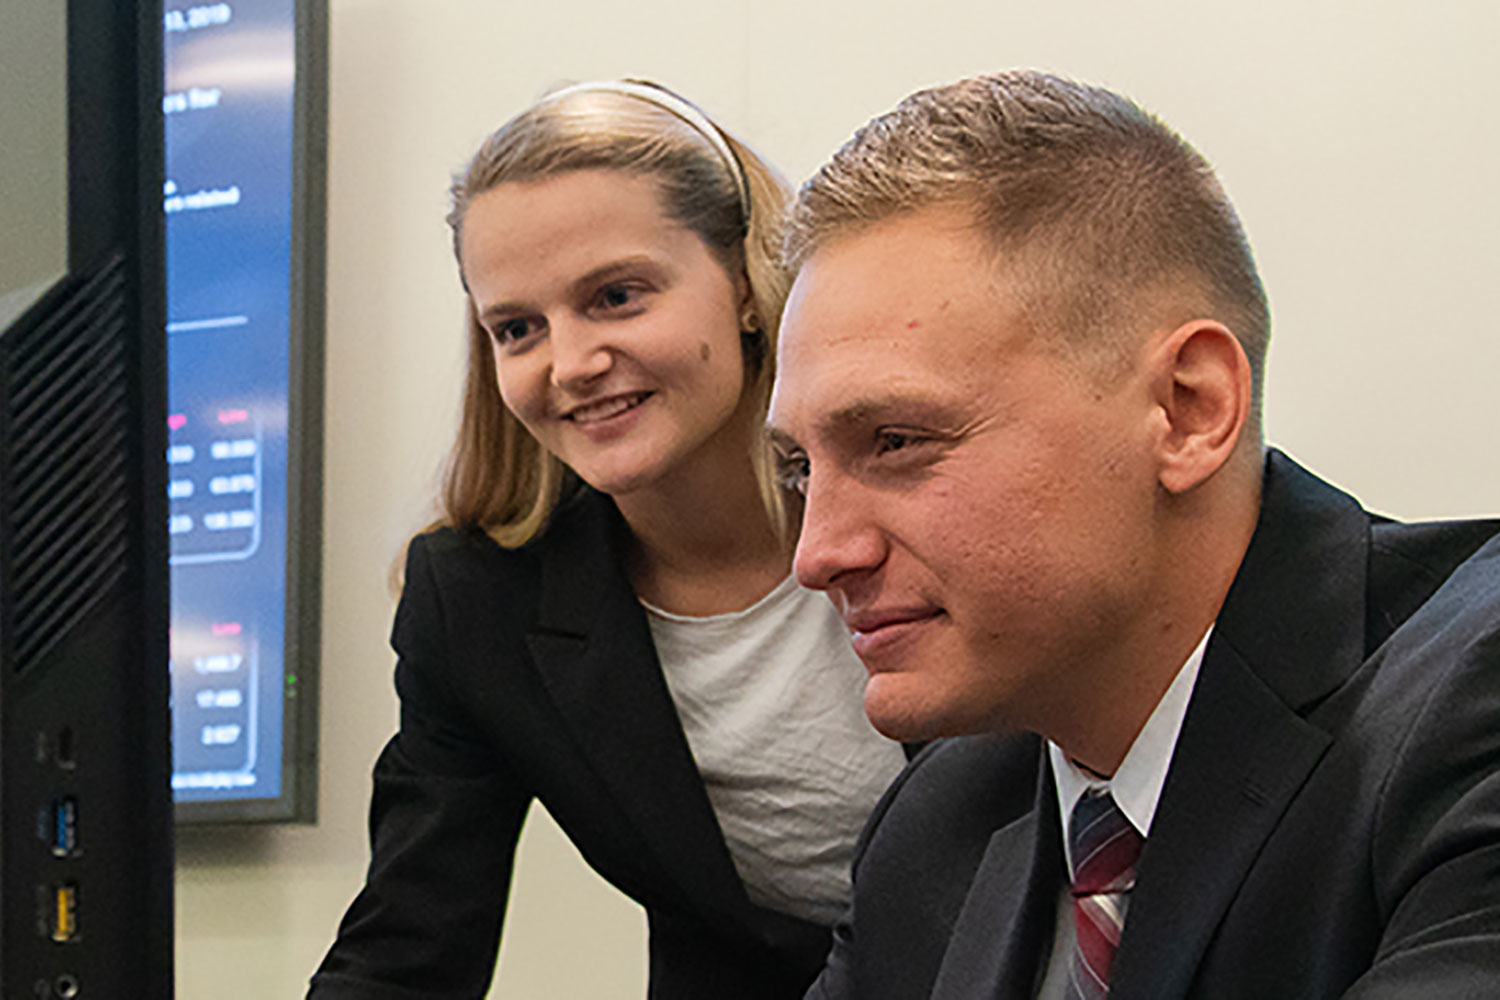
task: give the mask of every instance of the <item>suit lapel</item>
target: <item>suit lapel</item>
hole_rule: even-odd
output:
[[[1263,844],[1331,742],[1328,735],[1297,718],[1249,670],[1225,657],[1200,677],[1156,817],[1139,864],[1128,917],[1111,978],[1113,1000],[1168,1000],[1186,995],[1200,960]]]
[[[536,667],[582,753],[652,849],[664,870],[705,908],[744,910],[749,904],[725,844],[660,669],[645,615],[624,573],[624,525],[608,499],[589,492],[566,511],[567,526],[548,535],[542,549],[538,622],[526,638]]]
[[[1318,481],[1275,451],[1268,459],[1260,523],[1216,624],[1182,729],[1144,852],[1111,979],[1113,1000],[1166,1000],[1186,996],[1206,950],[1260,850],[1331,743],[1330,735],[1305,721],[1305,714],[1356,672],[1363,659],[1365,570],[1368,556],[1368,518],[1352,499]]]
[[[1032,810],[992,835],[952,934],[931,996],[933,1000],[1027,1000],[1034,995],[1036,981],[1049,953],[1058,895],[1063,884],[1063,861],[1055,791],[1045,752],[1040,755],[1037,795]]]

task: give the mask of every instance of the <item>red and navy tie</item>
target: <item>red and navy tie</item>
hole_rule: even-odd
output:
[[[1069,828],[1070,847],[1073,864],[1073,913],[1077,937],[1069,979],[1069,997],[1078,1000],[1098,1000],[1109,995],[1110,971],[1127,912],[1130,890],[1134,887],[1136,862],[1144,841],[1106,791],[1090,791],[1075,806]]]

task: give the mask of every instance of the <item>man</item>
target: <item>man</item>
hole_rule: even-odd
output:
[[[804,584],[829,591],[869,672],[865,710],[884,734],[929,745],[884,797],[860,841],[853,908],[811,998],[1214,998],[1500,996],[1500,542],[1497,522],[1407,526],[1380,519],[1261,442],[1259,402],[1268,323],[1265,297],[1235,212],[1199,154],[1158,121],[1113,93],[1035,73],[1003,73],[917,94],[858,133],[801,191],[787,246],[798,272],[785,319],[769,424],[788,478],[806,497],[795,571]]]

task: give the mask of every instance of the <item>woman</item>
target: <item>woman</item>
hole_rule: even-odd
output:
[[[847,864],[862,821],[905,758],[866,723],[860,707],[864,674],[827,599],[798,587],[789,574],[791,536],[761,429],[773,373],[775,330],[788,283],[773,249],[788,189],[767,164],[679,97],[652,84],[583,83],[545,98],[491,135],[454,186],[449,224],[471,309],[469,373],[460,435],[449,462],[440,527],[412,541],[394,633],[402,725],[376,765],[370,875],[313,982],[313,997],[480,997],[492,973],[517,836],[530,801],[540,799],[595,869],[648,910],[652,998],[799,998],[824,961],[830,925],[847,901]]]

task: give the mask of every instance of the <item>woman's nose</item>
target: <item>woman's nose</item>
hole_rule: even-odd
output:
[[[551,352],[551,381],[555,386],[570,391],[578,391],[607,373],[613,365],[613,354],[605,340],[583,324],[573,323],[554,324],[549,331],[549,344]]]

